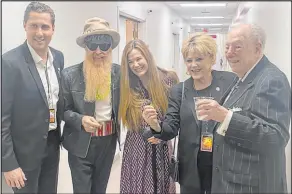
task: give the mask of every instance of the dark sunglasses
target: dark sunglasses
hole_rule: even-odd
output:
[[[87,43],[86,44],[87,48],[91,51],[94,51],[98,48],[102,51],[104,52],[109,50],[111,47],[112,46],[111,43],[99,43],[89,42]]]

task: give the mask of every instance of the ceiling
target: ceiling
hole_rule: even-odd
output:
[[[164,3],[182,18],[191,25],[191,31],[201,32],[205,28],[211,33],[223,33],[227,32],[231,23],[237,12],[238,7],[240,2],[226,2],[220,1],[216,2],[204,1],[205,2],[199,1],[170,1]],[[220,7],[211,6],[207,7],[206,6],[194,7],[183,7],[179,4],[194,4],[192,3],[205,4],[218,4],[226,3],[226,6]],[[225,18],[208,19],[210,18],[196,19],[191,18],[194,17],[202,17],[207,15],[207,17],[214,16],[222,16]],[[200,26],[197,24],[220,24],[220,26]]]

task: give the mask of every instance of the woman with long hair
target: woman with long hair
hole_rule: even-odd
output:
[[[120,192],[123,193],[175,193],[175,184],[171,178],[169,172],[169,166],[170,156],[172,149],[170,141],[161,141],[157,144],[152,144],[147,141],[152,135],[149,125],[142,119],[142,113],[144,105],[152,105],[157,111],[157,116],[158,120],[162,120],[168,106],[168,92],[171,87],[179,81],[176,73],[157,67],[153,57],[147,45],[141,40],[132,40],[124,48],[121,65],[121,76],[120,89],[121,93],[119,111],[119,118],[123,125],[128,130],[125,141],[122,164]]]

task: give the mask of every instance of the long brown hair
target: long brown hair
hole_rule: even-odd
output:
[[[128,60],[128,55],[134,48],[141,52],[146,61],[148,65],[148,70],[147,75],[149,79],[148,86],[147,90],[152,100],[152,104],[157,111],[158,106],[164,115],[168,106],[167,93],[168,88],[165,85],[160,74],[159,73],[160,69],[156,65],[153,56],[147,46],[142,40],[137,39],[129,42],[125,47],[123,51],[122,59],[121,64],[121,73],[120,90],[121,92],[119,110],[119,119],[128,130],[133,131],[140,131],[139,127],[142,122],[142,108],[143,100],[138,91],[135,90],[135,88],[139,82],[139,78],[132,71],[129,67]]]

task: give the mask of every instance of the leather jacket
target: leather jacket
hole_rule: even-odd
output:
[[[62,137],[62,141],[63,147],[67,150],[72,154],[82,158],[86,157],[90,143],[91,138],[90,133],[85,131],[82,125],[82,117],[86,115],[89,116],[94,116],[95,108],[95,102],[88,102],[84,101],[85,85],[84,77],[83,72],[83,61],[82,63],[66,68],[62,72],[63,77],[62,82],[62,88],[64,96],[64,119],[65,123]],[[120,66],[114,63],[112,64],[111,79],[111,97],[112,111],[113,127],[119,143],[120,131],[120,126],[117,119],[119,103],[120,93]]]

